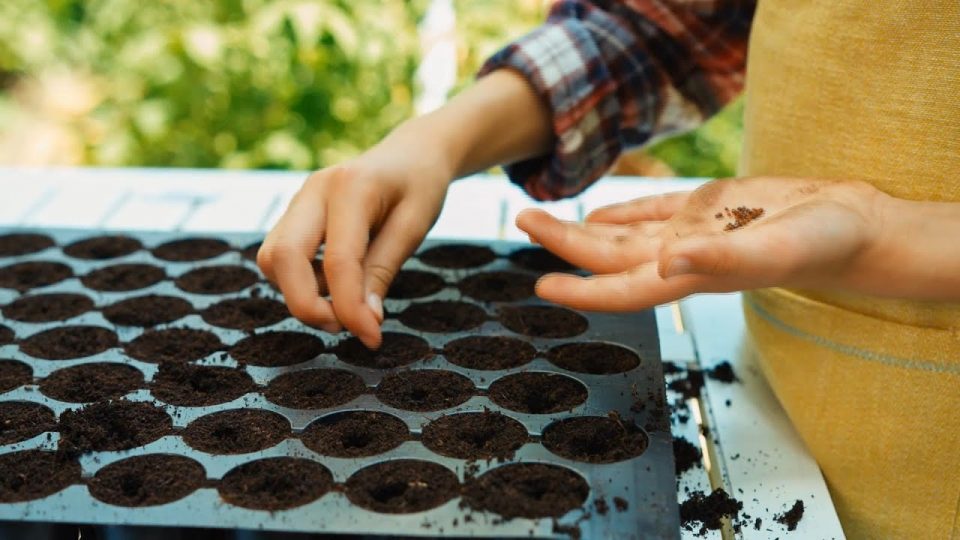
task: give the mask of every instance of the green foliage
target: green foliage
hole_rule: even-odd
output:
[[[740,153],[743,123],[743,99],[741,98],[730,104],[696,130],[655,143],[646,150],[648,154],[668,164],[678,176],[719,178],[735,176]]]

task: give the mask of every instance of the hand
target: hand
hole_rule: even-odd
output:
[[[380,328],[383,318],[382,300],[401,265],[416,249],[439,214],[452,175],[439,152],[431,155],[430,145],[412,136],[397,132],[354,161],[315,172],[305,182],[278,223],[265,239],[256,260],[267,278],[279,286],[291,313],[303,322],[332,333],[339,332],[343,326],[358,336],[368,347],[378,348],[382,338]],[[321,244],[325,244],[322,276],[315,276],[312,264]],[[328,288],[332,301],[324,300]]]
[[[547,300],[586,310],[621,311],[644,309],[700,292],[726,292],[773,286],[862,289],[877,281],[877,264],[873,252],[883,227],[882,201],[889,197],[866,183],[761,177],[709,182],[695,191],[643,198],[593,211],[583,223],[561,222],[541,211],[526,210],[517,217],[517,225],[545,248],[572,263],[597,275],[586,278],[560,274],[547,275],[537,285],[537,294]],[[759,219],[732,230],[726,230],[735,220],[724,211],[742,207],[764,209]]]

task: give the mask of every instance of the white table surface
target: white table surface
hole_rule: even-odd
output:
[[[743,345],[744,323],[738,294],[700,296],[656,308],[663,359],[685,366],[708,368],[723,360],[730,361],[741,382],[727,385],[708,378],[700,399],[686,401],[686,410],[674,411],[673,433],[700,445],[707,455],[702,467],[690,470],[679,479],[678,500],[683,502],[691,491],[722,487],[741,501],[752,522],[736,533],[730,530],[711,532],[702,538],[844,538],[822,475],[765,382],[752,354]],[[0,228],[11,227],[230,232],[267,231],[275,223],[305,177],[303,172],[260,172],[172,169],[0,169]],[[703,179],[653,179],[618,177],[603,180],[581,196],[560,202],[536,204],[502,177],[481,175],[454,182],[442,214],[428,236],[438,238],[527,240],[512,222],[522,208],[538,206],[565,219],[579,219],[594,208],[636,197],[671,191],[696,189]],[[806,511],[796,531],[790,532],[772,519],[801,499]],[[752,526],[756,516],[763,520],[759,531]],[[695,538],[691,531],[682,531],[683,538]],[[678,422],[678,416],[690,416],[688,423]],[[672,402],[680,398],[672,392],[667,392]]]

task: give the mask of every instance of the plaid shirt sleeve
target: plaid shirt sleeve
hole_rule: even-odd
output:
[[[551,108],[556,142],[549,154],[505,166],[509,178],[538,200],[553,200],[578,194],[606,172],[623,150],[649,142],[650,138],[695,127],[740,93],[743,85],[747,43],[756,0],[559,0],[553,5],[546,23],[493,55],[481,68],[480,77],[496,69],[511,68],[523,74]]]

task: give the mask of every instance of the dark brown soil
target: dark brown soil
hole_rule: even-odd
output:
[[[702,466],[702,456],[699,448],[684,438],[673,437],[673,451],[675,462],[675,470],[678,477],[684,472],[693,468]]]
[[[87,287],[95,290],[111,292],[128,291],[146,288],[162,281],[167,277],[164,269],[148,264],[118,264],[93,271],[82,277],[81,282]]]
[[[454,407],[467,401],[476,392],[472,382],[464,376],[452,372],[433,369],[429,370],[413,370],[394,373],[384,377],[376,390],[376,396],[382,402],[395,408],[414,411],[435,411]]]
[[[569,377],[560,374],[541,372],[525,372],[505,376],[492,383],[488,391],[488,395],[492,401],[503,407],[511,410],[533,414],[546,414],[573,409],[586,401],[588,396],[587,388],[579,382]]]
[[[151,327],[176,321],[194,312],[193,306],[185,300],[179,297],[158,295],[147,295],[145,296],[131,298],[117,302],[103,309],[102,314],[111,323],[122,326]]]
[[[540,247],[530,247],[517,250],[510,254],[509,259],[516,265],[526,269],[544,273],[551,272],[572,272],[576,270],[574,266],[550,252]]]
[[[290,313],[282,302],[265,298],[241,298],[224,300],[209,307],[201,313],[202,318],[209,324],[222,327],[245,330],[251,330],[259,327],[270,326],[290,317]]]
[[[579,417],[564,419],[547,426],[543,433],[543,445],[553,453],[572,460],[593,463],[608,463],[626,460],[640,455],[646,450],[648,443],[646,435],[642,430],[625,419],[613,415],[609,417]]]
[[[419,460],[402,459],[379,463],[362,469],[351,476],[345,484],[345,493],[350,501],[360,507],[380,513],[399,514],[419,512],[438,507],[456,496],[459,490],[459,482],[455,474],[441,465]]]
[[[493,512],[507,519],[522,518],[560,517],[584,504],[590,491],[588,484],[579,474],[560,466],[536,463],[521,463],[498,467],[468,482],[465,487],[463,496],[466,506],[475,510]]]
[[[157,399],[172,405],[193,407],[211,405],[229,402],[255,389],[254,381],[245,371],[233,368],[220,366],[203,366],[185,363],[162,363],[151,384],[151,392]]]
[[[275,457],[245,463],[227,472],[219,484],[219,493],[224,500],[235,505],[251,509],[272,511],[293,508],[307,504],[321,497],[333,488],[333,477],[329,470],[319,463],[306,459],[286,457]]]
[[[224,265],[197,268],[186,273],[175,280],[175,284],[179,289],[196,294],[223,294],[240,291],[249,287],[256,283],[259,279],[256,273],[242,266]]]
[[[719,382],[730,383],[738,382],[739,378],[736,375],[730,362],[726,361],[722,361],[706,372],[708,377]]]
[[[375,455],[391,450],[410,438],[409,429],[403,421],[387,413],[368,411],[349,411],[325,416],[311,423],[301,435],[301,439],[307,447],[323,455],[345,458],[355,458]]]
[[[115,333],[105,328],[93,326],[63,326],[37,333],[21,342],[20,347],[22,351],[36,358],[55,360],[86,357],[94,355],[116,346],[118,341]]]
[[[400,299],[409,299],[425,297],[436,293],[443,289],[446,285],[444,279],[440,276],[431,272],[412,270],[401,270],[394,279],[387,293],[387,298]]]
[[[588,320],[578,313],[567,309],[550,306],[505,306],[500,309],[500,321],[506,328],[517,333],[533,337],[554,338],[564,338],[577,336],[585,332],[588,327]]]
[[[561,345],[550,349],[547,355],[548,360],[559,367],[571,371],[590,374],[609,374],[626,372],[637,367],[641,360],[635,353],[624,347],[606,343],[592,342],[594,343],[574,343]]]
[[[241,255],[246,259],[252,261],[256,261],[258,252],[263,242],[257,242],[246,247],[241,251]]]
[[[4,317],[14,320],[33,323],[65,320],[86,313],[94,308],[94,303],[89,297],[79,294],[55,293],[21,297],[3,308],[2,312]]]
[[[66,455],[78,455],[96,451],[112,451],[129,449],[144,445],[172,432],[172,421],[169,415],[160,408],[148,403],[119,400],[108,402],[97,402],[74,411],[64,411],[60,416],[60,430],[59,453]]]
[[[128,507],[144,507],[169,503],[187,496],[202,486],[206,479],[206,473],[204,467],[194,460],[183,456],[167,454],[153,454],[128,458],[108,465],[98,471],[88,484],[89,491],[94,498],[112,505]]]
[[[486,370],[500,370],[514,368],[527,364],[536,356],[537,350],[528,343],[514,338],[499,336],[468,336],[447,343],[443,349],[443,355],[451,362],[457,365],[471,369]]]
[[[56,430],[56,417],[50,409],[37,403],[27,402],[4,401],[0,403],[0,445],[5,445],[27,440],[42,433]]]
[[[421,441],[428,449],[445,456],[469,460],[492,459],[511,459],[513,455],[529,438],[525,427],[517,421],[497,412],[486,411],[481,413],[462,413],[440,417],[423,427]]]
[[[513,272],[499,271],[474,274],[460,281],[458,287],[463,295],[485,302],[511,302],[525,299],[534,295],[534,289],[536,282],[536,278],[528,274]]]
[[[0,288],[6,288],[23,291],[55,284],[73,276],[73,272],[70,267],[62,263],[41,261],[15,263],[0,269]]]
[[[0,360],[0,394],[32,382],[32,368],[27,364],[13,360]]]
[[[104,260],[116,258],[131,254],[143,248],[139,240],[126,236],[112,235],[85,239],[73,243],[63,248],[64,253],[70,257],[88,260]]]
[[[703,535],[709,530],[719,530],[723,524],[721,520],[725,517],[732,518],[736,517],[742,508],[742,503],[729,496],[722,488],[717,488],[709,496],[699,491],[693,492],[688,499],[680,504],[680,518],[682,527],[690,532],[696,529],[696,524],[701,524],[698,534]]]
[[[702,371],[692,369],[687,371],[686,377],[676,379],[667,384],[667,388],[681,394],[684,399],[699,397],[700,391],[704,384],[704,376]]]
[[[341,342],[335,347],[334,351],[339,359],[349,364],[364,367],[380,369],[387,369],[407,365],[431,356],[433,352],[429,344],[421,338],[407,334],[392,332],[383,332],[383,345],[376,351],[370,351],[358,338],[353,337]]]
[[[432,301],[430,302],[412,304],[399,315],[400,322],[410,328],[428,332],[441,332],[445,333],[463,331],[478,327],[487,319],[487,314],[479,307],[470,303],[454,301]]]
[[[260,451],[272,447],[291,435],[291,427],[286,418],[279,414],[265,410],[253,409],[235,409],[213,413],[199,418],[189,424],[182,435],[185,442],[193,448],[212,454],[242,454]]]
[[[6,326],[0,325],[0,345],[3,345],[14,342],[15,338],[14,331]]]
[[[11,257],[24,255],[41,251],[55,245],[54,240],[45,235],[30,233],[15,233],[11,234],[0,235],[0,257]]]
[[[322,409],[344,404],[352,400],[368,390],[360,376],[348,371],[337,369],[309,369],[285,373],[271,380],[264,392],[265,397],[271,402],[281,406],[296,409]]]
[[[174,262],[195,261],[209,259],[220,255],[230,250],[230,245],[220,239],[206,238],[188,238],[171,241],[160,245],[152,250],[154,256],[161,259]]]
[[[230,351],[231,356],[240,363],[258,366],[273,367],[289,366],[310,360],[325,352],[326,348],[322,340],[315,336],[305,333],[285,331],[281,332],[268,332],[247,337],[236,344]]]
[[[169,328],[157,330],[148,330],[132,341],[126,344],[124,348],[126,354],[133,358],[152,363],[179,362],[188,362],[200,359],[224,348],[224,345],[216,335],[207,331],[189,328]]]
[[[456,269],[473,268],[485,265],[496,259],[496,253],[484,246],[465,244],[446,244],[427,249],[418,254],[419,260],[425,264],[436,267]]]
[[[131,366],[117,363],[93,363],[78,365],[57,370],[41,381],[39,387],[40,391],[47,396],[64,402],[85,403],[118,398],[143,385],[143,375],[141,371]]]
[[[779,523],[787,527],[788,531],[792,531],[796,530],[798,524],[802,518],[804,513],[804,505],[803,501],[798,499],[790,509],[779,515],[775,516],[775,520]]]
[[[63,458],[54,453],[37,450],[28,450],[10,453],[0,454],[0,471],[4,471],[0,478],[0,503],[10,503],[40,499],[60,491],[72,484],[80,482],[81,468],[77,461]]]

